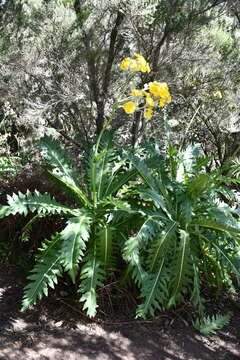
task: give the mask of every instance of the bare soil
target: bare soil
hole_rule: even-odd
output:
[[[216,302],[209,302],[210,311],[230,314],[232,318],[230,324],[209,340],[200,335],[191,325],[191,308],[187,305],[168,313],[161,314],[155,319],[151,321],[144,321],[128,320],[129,314],[125,313],[122,306],[112,312],[112,305],[109,299],[109,314],[102,312],[102,317],[91,323],[82,313],[80,308],[73,302],[67,291],[61,288],[50,294],[49,298],[44,298],[36,307],[23,313],[19,311],[23,287],[25,283],[20,270],[8,265],[0,265],[0,360],[85,360],[89,359],[112,360],[151,360],[155,359],[166,360],[240,360],[240,304],[239,297],[233,300],[227,296]]]

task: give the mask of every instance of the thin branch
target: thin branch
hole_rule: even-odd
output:
[[[118,34],[119,28],[124,19],[125,15],[122,12],[118,11],[116,21],[114,26],[111,32],[110,39],[110,43],[108,53],[108,57],[104,76],[103,81],[102,90],[103,88],[103,93],[106,94],[108,89],[111,77],[111,71],[115,55],[115,46]]]
[[[159,60],[160,50],[163,45],[169,34],[169,31],[166,25],[164,31],[164,32],[162,37],[157,44],[155,48],[153,54],[153,58],[152,65],[153,75],[151,76],[156,76],[154,75],[157,71],[158,63]]]

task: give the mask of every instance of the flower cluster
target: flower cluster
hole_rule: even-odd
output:
[[[171,102],[171,98],[169,90],[167,83],[155,81],[145,85],[143,90],[133,89],[130,94],[136,98],[138,97],[140,100],[136,101],[142,103],[144,98],[145,108],[144,117],[149,121],[152,117],[153,111],[153,107],[156,106],[163,107]],[[125,103],[123,107],[124,111],[128,114],[134,113],[136,109],[136,102],[130,101]]]
[[[149,73],[150,71],[150,67],[149,65],[142,55],[138,54],[134,54],[134,55],[136,58],[137,59],[132,59],[129,57],[123,59],[120,66],[121,70],[125,71],[129,69],[132,71],[140,71],[144,73]]]
[[[171,97],[168,86],[165,82],[159,82],[155,81],[144,85],[144,89],[131,89],[131,95],[135,98],[134,101],[129,101],[125,103],[123,107],[124,111],[128,114],[134,113],[137,107],[138,103],[142,104],[144,98],[144,117],[148,120],[152,119],[153,112],[153,108],[156,106],[163,107],[171,102]],[[144,57],[138,54],[135,54],[136,59],[126,58],[121,62],[121,69],[125,71],[129,69],[133,71],[150,72],[150,68]]]

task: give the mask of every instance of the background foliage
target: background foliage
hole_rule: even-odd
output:
[[[238,122],[239,118],[239,7],[237,2],[228,0],[197,0],[145,1],[139,0],[134,2],[124,1],[97,1],[60,0],[38,1],[33,0],[11,1],[6,0],[1,6],[0,70],[1,130],[2,134],[7,135],[7,141],[13,152],[28,152],[33,138],[41,136],[47,132],[59,135],[79,151],[91,140],[95,132],[99,133],[103,124],[104,117],[108,116],[112,103],[119,99],[119,90],[126,79],[120,75],[119,63],[122,58],[136,51],[142,54],[151,63],[152,73],[131,80],[131,87],[141,86],[144,82],[152,80],[167,81],[174,101],[165,114],[168,124],[175,134],[176,141],[185,131],[190,119],[194,118],[188,130],[188,135],[192,140],[200,142],[206,155],[212,154],[216,162],[221,164],[237,150],[239,142]],[[113,126],[119,129],[119,141],[135,144],[144,134],[153,135],[159,139],[165,138],[166,132],[162,114],[157,114],[151,122],[147,123],[136,114],[134,118],[127,116],[118,110]]]

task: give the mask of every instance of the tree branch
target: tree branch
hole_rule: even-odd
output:
[[[169,34],[169,32],[167,28],[167,26],[165,26],[164,32],[162,37],[157,44],[155,48],[153,53],[152,68],[152,77],[154,77],[156,72],[157,72],[158,62],[159,60],[160,50],[163,45]]]
[[[106,94],[107,93],[110,82],[111,76],[111,71],[115,55],[115,46],[118,34],[118,31],[121,24],[124,19],[125,16],[122,12],[118,11],[116,21],[114,26],[111,32],[110,39],[110,43],[108,53],[108,57],[104,75],[102,89],[104,94]]]

